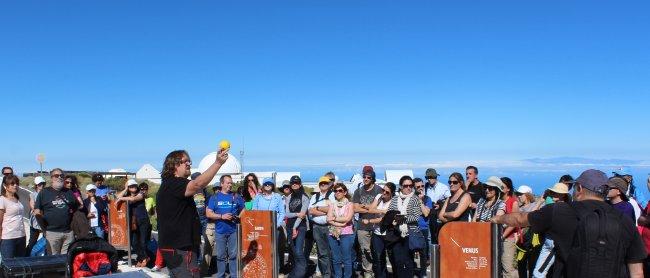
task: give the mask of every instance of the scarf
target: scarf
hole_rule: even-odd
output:
[[[334,207],[334,211],[333,212],[335,217],[340,217],[344,216],[345,212],[344,210],[342,214],[339,210],[345,206],[350,202],[347,198],[343,198],[341,201],[335,200],[333,203]],[[335,239],[339,239],[341,232],[342,227],[335,226],[333,225],[329,225],[329,230],[332,235]]]
[[[400,192],[398,192],[397,205],[397,207],[400,212],[400,214],[407,215],[407,211],[408,205],[410,201],[414,194],[414,192],[413,192],[409,194],[403,194]],[[406,223],[403,223],[399,225],[399,229],[402,237],[406,237],[408,234],[408,227]]]

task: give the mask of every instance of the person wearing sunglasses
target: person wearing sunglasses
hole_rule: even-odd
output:
[[[31,256],[31,252],[39,237],[42,231],[42,228],[39,223],[34,214],[35,204],[38,194],[43,189],[46,184],[45,178],[38,176],[34,178],[34,192],[30,193],[29,205],[30,207],[30,231],[29,240],[28,244],[26,248],[26,252],[25,256]]]
[[[503,193],[503,189],[505,186],[501,180],[497,177],[489,177],[486,183],[485,192],[485,198],[481,198],[477,204],[477,208],[473,218],[473,222],[489,222],[496,215],[500,215],[505,214],[505,203],[501,200],[501,196]]]
[[[244,181],[246,186],[242,190],[241,194],[245,202],[245,207],[247,211],[252,209],[253,200],[261,189],[260,183],[258,177],[254,173],[250,173],[245,176]]]
[[[328,242],[329,230],[329,225],[327,221],[327,214],[328,214],[331,202],[335,201],[335,195],[331,189],[333,183],[329,176],[325,175],[319,179],[319,191],[312,194],[309,207],[309,212],[314,240],[317,246],[318,258],[318,267],[320,271],[321,277],[331,277],[331,253]]]
[[[383,239],[386,234],[386,231],[381,231],[380,224],[390,205],[392,199],[395,195],[396,189],[396,184],[389,182],[383,186],[382,194],[377,196],[368,211],[377,215],[377,218],[365,220],[369,224],[375,224],[375,229],[372,236],[372,242],[371,246],[373,251],[373,272],[376,278],[384,278],[388,276],[387,267],[387,262],[386,262],[388,247],[391,244]],[[393,261],[391,256],[391,265],[396,265]]]
[[[8,166],[4,166],[2,169],[2,173],[3,177],[11,175],[13,175],[13,168]]]
[[[434,205],[430,197],[425,194],[425,184],[421,178],[414,178],[413,180],[415,187],[415,194],[420,198],[422,214],[419,218],[418,222],[418,226],[424,238],[425,244],[423,250],[419,251],[420,267],[419,272],[415,274],[418,277],[426,277],[427,275],[426,270],[429,263],[429,255],[430,233],[429,217]]]
[[[414,184],[413,179],[409,176],[402,176],[399,181],[401,190],[397,195],[393,197],[389,206],[389,211],[394,210],[399,211],[399,215],[402,215],[401,219],[397,224],[401,237],[393,244],[392,252],[392,259],[395,263],[392,269],[400,271],[394,271],[394,278],[407,277],[412,278],[414,275],[414,254],[410,248],[409,243],[409,237],[418,236],[418,233],[421,233],[418,227],[418,223],[419,217],[423,214],[422,209],[422,204],[420,200],[415,194]]]
[[[362,186],[355,190],[352,200],[354,204],[355,211],[359,216],[359,220],[357,228],[357,238],[360,249],[361,264],[363,271],[365,277],[372,276],[372,261],[371,238],[375,225],[371,224],[365,224],[364,220],[376,218],[375,214],[369,212],[369,208],[376,196],[381,194],[382,190],[376,183],[376,175],[374,171],[368,169],[363,174],[363,186]]]
[[[8,258],[21,257],[25,256],[26,235],[23,221],[24,207],[20,201],[17,192],[20,184],[18,176],[11,174],[3,176],[0,200],[0,225],[1,235],[0,252],[3,260]]]
[[[470,211],[469,209],[472,199],[469,194],[465,191],[465,185],[462,174],[455,172],[449,176],[448,183],[450,187],[451,196],[446,200],[441,209],[438,216],[439,220],[443,223],[454,221],[470,221]]]
[[[64,181],[65,173],[59,168],[55,168],[50,171],[51,182],[51,186],[43,189],[38,195],[36,199],[34,213],[40,222],[44,224],[44,232],[48,245],[49,254],[53,255],[66,254],[69,246],[72,242],[74,238],[74,234],[71,228],[72,212],[78,208],[78,203],[71,191],[64,190]]]
[[[329,233],[328,240],[332,255],[332,261],[333,277],[339,278],[346,277],[352,277],[352,252],[349,251],[353,248],[354,240],[354,235],[353,222],[354,208],[350,200],[346,186],[341,183],[337,183],[334,187],[333,191],[335,195],[335,201],[331,202],[327,215],[327,220],[329,224]]]
[[[294,266],[289,276],[291,278],[304,277],[306,272],[305,243],[306,234],[309,228],[308,225],[307,214],[309,203],[309,199],[304,190],[300,177],[295,175],[290,178],[291,193],[289,200],[288,209],[284,211],[287,219],[287,230],[289,239],[293,248]]]

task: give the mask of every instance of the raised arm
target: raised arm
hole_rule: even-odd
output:
[[[228,149],[220,149],[217,154],[215,162],[205,171],[194,180],[190,181],[186,187],[185,196],[188,197],[192,196],[208,186],[209,183],[214,177],[222,165],[224,164],[228,157]]]

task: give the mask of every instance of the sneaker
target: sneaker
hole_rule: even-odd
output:
[[[151,269],[152,272],[156,272],[160,271],[161,267],[157,266],[155,266],[152,268]]]

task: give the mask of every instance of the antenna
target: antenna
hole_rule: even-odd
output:
[[[241,147],[242,145],[240,152],[240,158],[241,172],[244,173],[244,139],[242,136],[242,142]]]

